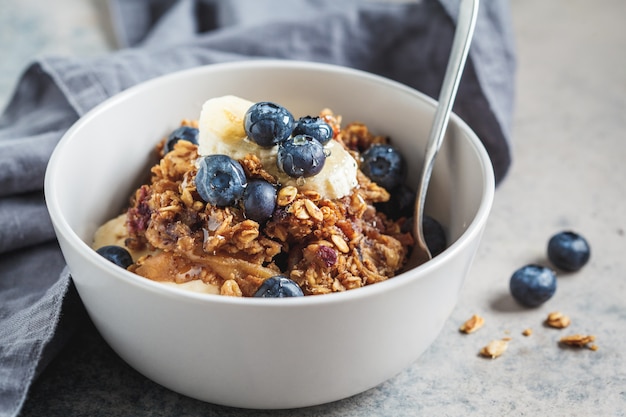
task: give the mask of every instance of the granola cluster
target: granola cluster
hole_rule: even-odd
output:
[[[599,349],[598,345],[593,343],[596,339],[595,335],[579,334],[565,335],[558,340],[560,345],[578,348],[587,348],[594,351]],[[494,359],[502,355],[507,350],[509,342],[513,339],[507,336],[500,339],[491,340],[489,343],[480,349],[479,354],[484,357]],[[563,329],[567,327],[571,324],[570,318],[559,311],[550,312],[544,322],[546,326],[557,329]],[[466,334],[473,333],[482,328],[485,322],[484,318],[476,314],[474,314],[459,327],[459,331]],[[528,337],[534,333],[531,328],[526,328],[521,332],[523,336]]]
[[[265,169],[257,156],[250,154],[239,160],[248,178],[261,178],[279,187],[276,211],[264,225],[246,218],[241,207],[216,207],[204,202],[195,189],[196,160],[199,156],[197,146],[181,140],[166,154],[158,147],[161,159],[151,170],[151,181],[135,191],[126,215],[127,238],[125,244],[133,251],[149,250],[149,255],[141,257],[128,269],[151,280],[182,283],[197,279],[218,286],[223,295],[252,296],[264,280],[278,274],[284,274],[299,284],[306,296],[349,290],[385,280],[393,276],[404,264],[413,241],[411,234],[402,230],[404,219],[395,221],[376,211],[373,204],[389,200],[389,193],[358,171],[358,184],[350,195],[332,200],[310,191],[301,192],[294,186],[280,187],[276,178]],[[336,138],[357,160],[361,151],[373,143],[386,142],[387,138],[372,135],[364,124],[355,123],[340,129],[340,119],[326,110],[321,114],[336,131]]]

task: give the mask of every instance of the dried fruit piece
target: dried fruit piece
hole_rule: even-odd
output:
[[[506,350],[508,346],[509,339],[497,339],[490,342],[480,350],[480,354],[485,357],[493,359],[498,357],[502,355]]]
[[[568,327],[572,323],[569,317],[565,315],[560,312],[552,312],[549,313],[545,322],[548,326],[560,329]]]
[[[474,315],[460,326],[459,330],[464,333],[469,334],[474,332],[481,328],[484,324],[484,318],[478,315],[474,314]]]

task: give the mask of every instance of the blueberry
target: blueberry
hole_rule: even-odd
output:
[[[391,190],[403,183],[406,172],[406,164],[402,156],[398,150],[391,145],[383,144],[374,144],[362,154],[362,160],[361,169],[366,176],[379,185],[387,190]]]
[[[260,102],[251,106],[246,113],[244,117],[244,128],[248,137],[257,144],[263,147],[271,147],[283,141],[291,135],[294,125],[294,119],[291,113],[283,107],[277,104],[270,102]]]
[[[303,134],[311,136],[324,145],[333,137],[333,128],[320,117],[305,116],[298,119],[292,133],[293,136]]]
[[[547,254],[550,261],[558,268],[562,270],[572,272],[577,271],[583,267],[588,261],[590,257],[590,246],[584,237],[572,231],[563,231],[552,236],[548,243]]]
[[[437,256],[447,248],[447,238],[443,226],[434,218],[425,215],[423,219],[423,233],[426,244],[430,252],[433,257]],[[413,217],[410,217],[402,226],[401,231],[406,233],[407,232],[413,232]]]
[[[441,224],[435,219],[429,216],[424,216],[423,221],[423,231],[425,240],[431,254],[434,258],[436,256],[445,250],[447,246],[447,240],[445,232]]]
[[[276,275],[278,276],[271,277],[265,280],[254,295],[254,297],[267,298],[273,298],[296,297],[304,295],[302,290],[295,281],[281,275]]]
[[[549,268],[539,265],[531,264],[522,267],[514,272],[510,279],[510,290],[513,297],[520,303],[529,307],[537,307],[552,297],[556,290],[557,284],[557,280],[555,272]]]
[[[405,184],[401,184],[401,185],[390,191],[390,198],[387,202],[375,204],[376,208],[381,211],[390,218],[396,220],[402,217],[410,218],[414,213],[414,209],[416,193],[409,187]]]
[[[278,168],[290,176],[295,178],[304,177],[309,177],[318,174],[322,169],[324,165],[326,157],[322,144],[311,136],[305,135],[299,135],[289,138],[279,144],[277,155],[277,162]]]
[[[165,144],[164,149],[164,153],[167,153],[171,151],[176,143],[181,140],[185,140],[194,144],[198,145],[198,137],[199,129],[187,126],[181,126],[173,131],[169,136]]]
[[[246,217],[259,223],[263,223],[270,218],[276,206],[276,201],[277,195],[276,188],[270,183],[261,179],[254,179],[249,182],[243,194],[243,203]]]
[[[235,160],[226,155],[217,154],[206,156],[200,159],[198,171],[195,180],[196,188],[202,199],[206,202],[215,206],[219,206],[223,207],[232,205],[242,197],[247,182],[244,171],[241,165]]]
[[[106,259],[123,268],[126,269],[133,264],[132,258],[129,252],[125,248],[115,245],[108,245],[99,248],[95,251]]]

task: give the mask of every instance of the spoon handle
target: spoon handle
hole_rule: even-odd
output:
[[[422,174],[417,192],[418,199],[416,203],[414,220],[417,224],[414,228],[419,230],[417,244],[424,247],[428,251],[424,241],[422,226],[427,189],[433,169],[435,158],[443,141],[452,108],[468,54],[477,18],[479,0],[461,0],[459,13],[451,50],[444,77],[433,122],[426,147]]]
[[[479,0],[461,0],[460,9],[457,26],[454,37],[451,51],[439,97],[439,102],[432,127],[428,144],[428,150],[431,152],[437,152],[441,146],[455,98],[460,82],[473,35],[478,10]],[[434,161],[434,157],[429,160]]]

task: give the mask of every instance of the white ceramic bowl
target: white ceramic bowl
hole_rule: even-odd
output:
[[[209,402],[245,408],[293,408],[329,402],[360,393],[387,380],[414,362],[437,336],[452,310],[478,245],[492,203],[494,186],[491,162],[476,135],[454,114],[437,161],[430,188],[427,210],[444,224],[451,245],[434,260],[385,282],[342,293],[291,299],[242,299],[189,292],[154,282],[118,268],[89,248],[95,229],[122,209],[132,191],[146,175],[154,145],[185,118],[196,118],[205,99],[232,93],[253,101],[271,100],[282,104],[298,117],[328,107],[348,121],[363,121],[376,133],[389,135],[409,161],[411,183],[417,182],[423,150],[434,111],[434,101],[406,86],[366,73],[335,66],[285,61],[253,61],[206,66],[173,74],[141,84],[110,99],[80,119],[63,137],[49,162],[44,191],[58,238],[78,291],[91,318],[106,341],[129,364],[149,378],[179,393]]]

